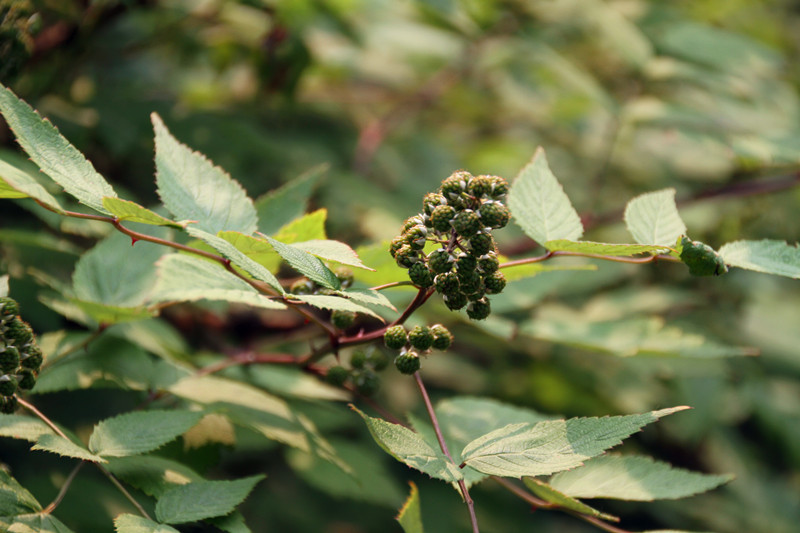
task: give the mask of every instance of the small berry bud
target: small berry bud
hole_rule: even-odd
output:
[[[420,250],[424,248],[427,237],[427,228],[423,225],[416,225],[411,228],[405,233],[404,238],[407,244],[414,250]]]
[[[492,180],[490,176],[480,175],[473,178],[468,187],[468,192],[475,197],[480,198],[490,194],[492,189]]]
[[[18,368],[20,361],[20,354],[17,348],[13,346],[6,346],[4,351],[0,352],[0,371],[4,373],[12,372]]]
[[[353,375],[353,382],[357,392],[365,396],[372,396],[380,389],[380,376],[369,370],[364,370]]]
[[[491,196],[497,200],[501,200],[505,197],[509,190],[508,182],[504,178],[497,176],[492,176],[492,185]]]
[[[483,290],[484,288],[480,275],[474,270],[465,275],[459,277],[460,291],[467,296],[475,294]]]
[[[39,370],[43,361],[42,353],[38,346],[33,345],[28,348],[28,353],[22,353],[20,363],[22,367],[31,369],[35,371]]]
[[[489,300],[485,298],[474,302],[470,302],[467,308],[467,314],[470,319],[477,320],[482,320],[488,317],[491,311]]]
[[[341,386],[345,383],[349,376],[349,371],[345,368],[341,366],[337,365],[330,368],[327,372],[325,377],[327,382],[335,386]]]
[[[390,349],[401,349],[407,344],[407,334],[405,328],[401,325],[388,327],[384,334],[384,344]]]
[[[480,217],[482,225],[494,228],[501,228],[507,225],[510,219],[510,213],[507,207],[501,203],[489,201],[484,203],[479,210]]]
[[[436,249],[427,256],[429,266],[434,273],[443,273],[451,270],[455,262],[455,258],[444,249]]]
[[[420,360],[418,355],[415,351],[411,351],[398,355],[395,361],[395,366],[402,374],[411,375],[418,371],[420,367]]]
[[[460,236],[466,237],[470,237],[476,234],[484,225],[477,213],[472,210],[467,209],[458,213],[453,220],[453,227]]]
[[[451,345],[454,338],[447,328],[440,324],[436,324],[430,327],[434,337],[432,347],[437,350],[443,351],[448,349]]]
[[[409,218],[404,221],[402,228],[401,233],[405,234],[409,229],[415,226],[423,224],[423,220],[421,216],[417,215]]]
[[[389,251],[393,258],[395,258],[397,252],[402,246],[406,244],[405,238],[402,236],[398,236],[393,239],[390,244]]]
[[[375,350],[368,354],[367,359],[367,363],[371,365],[375,371],[381,371],[385,369],[388,365],[390,361],[387,355],[380,351]]]
[[[423,262],[418,262],[409,267],[409,277],[414,285],[420,288],[427,288],[433,285],[433,274]]]
[[[33,388],[35,384],[36,380],[36,376],[33,370],[22,368],[17,375],[19,389],[25,390],[29,390]]]
[[[467,296],[459,292],[444,295],[443,298],[446,306],[451,310],[458,310],[462,308],[467,304],[468,300]]]
[[[472,180],[472,175],[465,171],[457,171],[443,181],[441,187],[441,192],[443,196],[449,200],[458,196],[464,191],[466,190],[468,182]]]
[[[364,368],[367,358],[366,353],[361,350],[357,350],[351,354],[350,361],[350,366],[355,369],[360,369]]]
[[[435,276],[434,283],[436,291],[442,294],[450,294],[458,291],[459,287],[459,282],[456,272],[449,272],[441,273]]]
[[[431,215],[431,222],[434,229],[439,232],[446,232],[452,229],[451,223],[456,215],[456,211],[455,208],[449,205],[440,205],[434,209]]]
[[[469,239],[468,244],[471,255],[476,256],[481,256],[495,250],[494,242],[490,234],[486,233],[479,233]]]
[[[485,256],[480,257],[478,260],[478,269],[485,275],[490,274],[498,270],[499,266],[499,261],[495,253],[490,253]]]
[[[3,374],[5,375],[0,375],[0,396],[11,396],[17,391],[18,383],[16,377],[8,374]]]
[[[477,268],[477,259],[473,256],[465,254],[460,254],[456,259],[456,272],[460,281],[466,279],[468,279],[474,275]]]
[[[355,320],[357,314],[353,311],[341,310],[334,310],[331,314],[331,321],[336,329],[343,330],[347,328],[352,325]]]
[[[7,414],[12,414],[16,410],[17,404],[17,398],[13,396],[7,397],[0,397],[0,413]]]
[[[6,333],[6,338],[14,341],[17,346],[22,346],[29,343],[33,340],[33,332],[29,325],[16,317],[8,326]]]
[[[426,326],[416,326],[409,332],[408,337],[409,342],[413,348],[422,351],[429,349],[432,345],[434,338],[433,334],[430,328]]]
[[[418,253],[414,250],[408,244],[404,244],[396,253],[395,258],[396,262],[400,267],[404,268],[408,268],[418,261],[419,259]]]
[[[430,216],[437,207],[446,204],[447,200],[441,194],[433,193],[428,193],[423,200],[423,213]]]
[[[13,299],[9,297],[0,297],[0,316],[6,317],[15,316],[19,315],[19,307],[17,302]]]
[[[503,291],[506,285],[506,279],[502,272],[496,271],[484,277],[483,283],[487,293],[492,294],[498,294]]]

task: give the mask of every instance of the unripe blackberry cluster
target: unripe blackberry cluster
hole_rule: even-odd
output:
[[[350,369],[337,365],[327,369],[326,380],[332,385],[342,387],[349,381],[357,392],[365,396],[372,396],[380,389],[380,378],[376,373],[383,370],[390,364],[387,356],[378,350],[371,348],[366,351],[358,350],[352,353],[350,359]]]
[[[309,279],[304,277],[293,283],[289,289],[289,293],[301,295],[315,294],[330,295],[337,295],[336,291],[319,285],[315,282]],[[330,320],[333,326],[339,330],[345,330],[353,324],[357,316],[357,312],[342,310],[333,310],[330,315]],[[354,281],[353,272],[347,268],[340,268],[334,272],[340,282],[342,289],[346,289],[352,285]]]
[[[7,297],[0,297],[0,413],[12,413],[17,405],[16,394],[18,390],[29,390],[33,388],[43,360],[43,355],[34,337],[33,332],[29,325],[21,320],[19,316],[19,307],[16,301]]]
[[[395,366],[402,374],[413,374],[420,369],[420,354],[427,354],[433,349],[443,351],[449,348],[453,340],[452,334],[442,324],[436,324],[432,326],[417,326],[408,332],[403,325],[398,325],[387,328],[384,334],[384,342],[387,347],[394,350],[400,350],[399,354],[395,359]]]
[[[498,271],[499,263],[495,244],[491,231],[508,225],[510,213],[504,202],[508,189],[508,183],[501,177],[484,175],[474,176],[465,171],[458,171],[443,181],[438,192],[424,196],[422,211],[404,222],[401,235],[391,241],[390,252],[399,266],[408,269],[409,278],[416,287],[423,289],[434,287],[450,310],[466,308],[469,317],[476,320],[485,319],[491,311],[488,295],[501,293],[506,284],[505,276]],[[438,243],[440,247],[426,255],[423,250],[427,241]]]

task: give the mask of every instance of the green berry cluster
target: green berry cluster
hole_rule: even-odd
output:
[[[488,318],[491,310],[488,295],[501,293],[506,284],[506,279],[498,269],[499,263],[492,230],[507,226],[511,215],[504,203],[509,184],[502,177],[485,175],[473,176],[465,171],[458,171],[443,181],[438,192],[428,194],[423,198],[423,211],[404,222],[401,235],[392,240],[389,251],[399,266],[408,269],[408,275],[413,284],[422,289],[433,287],[441,294],[448,309],[457,310],[465,307],[469,318],[477,320]],[[438,248],[426,255],[423,250],[427,242],[439,244]]]
[[[384,334],[384,342],[387,347],[393,350],[400,350],[399,354],[395,359],[395,366],[403,374],[413,374],[420,369],[420,353],[429,353],[431,349],[443,351],[448,349],[452,343],[453,337],[449,330],[440,324],[436,324],[432,326],[417,326],[408,332],[403,325],[398,325],[387,328]]]
[[[388,367],[389,359],[385,354],[373,348],[367,351],[359,350],[352,353],[350,359],[350,369],[337,365],[327,369],[326,380],[334,386],[343,387],[347,382],[351,383],[357,392],[365,396],[372,396],[380,389],[380,378],[376,373]]]
[[[300,295],[316,294],[329,295],[337,295],[338,293],[331,289],[324,287],[305,277],[298,280],[291,285],[289,289],[289,293]],[[335,310],[331,312],[330,320],[334,327],[339,330],[345,330],[353,324],[357,316],[356,312],[344,310]],[[334,272],[340,282],[342,289],[347,289],[353,284],[354,280],[353,272],[350,269],[342,267]]]
[[[16,301],[7,297],[0,297],[0,413],[12,413],[17,405],[17,400],[15,395],[18,390],[29,390],[33,388],[43,361],[43,355],[34,337],[33,332],[29,325],[21,320],[19,316],[19,307]]]

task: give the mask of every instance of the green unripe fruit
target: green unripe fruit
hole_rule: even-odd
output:
[[[7,339],[12,339],[17,346],[22,346],[29,343],[33,340],[33,332],[29,325],[17,318],[12,321],[7,327],[6,336]]]
[[[477,259],[473,256],[465,254],[460,254],[456,259],[456,272],[460,281],[465,279],[469,279],[475,272],[477,268]]]
[[[427,228],[423,225],[416,225],[412,227],[405,233],[404,238],[407,244],[414,250],[420,250],[424,248],[427,237]]]
[[[416,326],[409,332],[408,336],[409,342],[413,348],[423,351],[429,349],[432,345],[434,338],[434,336],[430,328],[426,326]]]
[[[498,294],[503,291],[506,285],[506,279],[502,272],[496,271],[484,277],[483,283],[487,293],[492,294]]]
[[[490,315],[491,309],[490,304],[488,299],[484,298],[483,299],[469,303],[467,307],[467,314],[470,319],[477,320],[482,320],[486,318]]]
[[[17,391],[18,383],[16,377],[8,374],[3,374],[5,375],[0,375],[0,396],[11,396]]]
[[[436,324],[430,327],[434,337],[432,347],[437,350],[443,351],[448,349],[451,345],[453,340],[453,336],[446,327],[440,324]]]
[[[404,268],[408,268],[418,261],[419,259],[418,253],[414,250],[408,244],[404,244],[396,253],[395,258],[396,262],[400,267]]]
[[[328,383],[335,386],[340,387],[346,382],[350,374],[348,370],[340,365],[336,365],[328,369],[325,378]]]
[[[20,363],[22,367],[38,371],[42,365],[43,359],[42,353],[38,346],[31,346],[27,354],[23,353],[21,357]]]
[[[402,246],[406,244],[405,238],[402,236],[398,236],[393,239],[390,244],[389,251],[393,258],[395,258],[397,252]]]
[[[416,215],[409,218],[404,221],[402,228],[401,233],[405,234],[409,229],[415,226],[425,224],[421,216]]]
[[[467,275],[459,277],[460,287],[460,291],[464,294],[468,296],[484,291],[484,287],[480,275],[474,270]]]
[[[355,369],[361,369],[365,366],[367,359],[366,353],[362,350],[358,350],[351,354],[350,362],[350,366]]]
[[[436,249],[428,255],[428,265],[433,272],[438,274],[450,271],[452,269],[456,259],[444,249]]]
[[[427,215],[431,216],[434,210],[439,206],[443,205],[447,203],[445,197],[440,194],[436,193],[428,193],[423,199],[423,213]]]
[[[471,255],[481,256],[495,250],[495,244],[490,234],[486,233],[479,233],[469,239],[468,244]]]
[[[501,200],[505,197],[509,190],[509,186],[507,182],[504,178],[497,176],[492,176],[491,178],[492,182],[491,195],[495,200]]]
[[[431,223],[434,229],[439,232],[449,232],[452,228],[451,223],[456,215],[456,209],[450,205],[440,205],[434,209],[431,215]]]
[[[342,288],[345,289],[353,285],[354,279],[354,275],[352,270],[345,267],[341,267],[336,270],[335,273],[336,276],[339,280]]]
[[[6,346],[4,351],[0,353],[0,370],[4,373],[12,372],[18,368],[20,361],[20,354],[17,348],[13,346]]]
[[[501,228],[507,225],[510,219],[510,212],[506,206],[501,203],[489,201],[484,203],[479,210],[480,218],[483,225],[493,228]]]
[[[484,227],[484,225],[477,213],[472,210],[466,209],[457,214],[453,220],[453,227],[460,236],[470,238]]]
[[[7,414],[12,414],[16,410],[17,404],[17,399],[13,395],[8,397],[0,397],[0,413]]]
[[[29,390],[33,388],[35,384],[36,380],[36,375],[32,370],[28,369],[21,369],[17,375],[19,389],[24,390]]]
[[[465,171],[459,171],[454,173],[443,181],[441,187],[441,192],[443,196],[449,200],[458,196],[467,189],[467,185],[472,179],[472,175]]]
[[[420,359],[417,353],[413,351],[410,351],[406,353],[398,355],[394,362],[396,367],[402,374],[411,375],[418,371],[420,367]]]
[[[468,302],[467,296],[462,293],[458,292],[457,293],[447,294],[442,297],[444,301],[446,306],[451,310],[458,310],[463,308]]]
[[[401,325],[398,325],[387,328],[384,334],[384,342],[388,349],[402,349],[407,343],[407,334],[405,328]]]
[[[19,315],[19,308],[18,304],[14,299],[7,297],[0,297],[0,316],[6,317]]]
[[[304,278],[296,281],[290,286],[289,292],[293,294],[302,295],[312,294],[315,289],[315,284],[311,280]]]
[[[433,285],[433,274],[423,262],[418,262],[409,267],[409,277],[414,285],[420,288],[427,288]]]
[[[471,301],[476,301],[481,299],[486,295],[486,291],[481,281],[480,286],[480,288],[476,291],[467,295],[468,300]]]
[[[680,258],[689,268],[690,274],[697,276],[702,276],[719,275],[727,273],[728,269],[724,261],[714,249],[704,243],[697,241],[692,241],[685,236],[681,238],[682,249],[680,254]]]
[[[385,369],[388,365],[390,361],[387,355],[380,351],[374,351],[367,355],[367,363],[372,366],[375,371],[381,371]]]
[[[478,269],[485,275],[490,274],[498,270],[499,266],[499,261],[495,253],[490,253],[485,256],[478,258]]]
[[[459,283],[457,274],[452,271],[448,272],[437,274],[434,279],[434,285],[437,292],[441,294],[450,294],[458,292],[459,288]]]
[[[492,177],[484,175],[480,175],[473,178],[468,187],[468,192],[475,197],[480,198],[490,194],[492,190],[492,184],[493,182]]]
[[[357,313],[353,311],[341,310],[334,310],[331,314],[331,321],[336,329],[343,330],[347,328],[352,325],[355,320]]]
[[[359,393],[365,396],[372,396],[380,389],[380,377],[372,371],[365,370],[360,372],[359,372],[353,376],[353,383],[358,393]]]

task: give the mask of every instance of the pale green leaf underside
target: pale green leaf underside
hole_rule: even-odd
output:
[[[127,413],[102,421],[96,425],[89,440],[89,448],[93,453],[107,457],[120,457],[141,454],[154,450],[173,440],[193,427],[202,417],[202,413],[195,411],[181,411],[177,410],[165,411],[154,410]]]
[[[283,304],[263,296],[245,281],[226,271],[220,266],[214,263],[182,254],[169,254],[158,261],[157,278],[150,297],[153,302],[215,300],[246,304],[271,309],[286,309]]]
[[[92,453],[84,447],[56,434],[44,434],[39,437],[36,443],[32,448],[34,450],[41,450],[46,451],[60,455],[95,462],[103,463],[107,461],[99,456]]]
[[[12,516],[8,517],[0,516],[0,531],[7,531],[10,533],[74,533],[73,531],[56,518],[50,514],[37,513]]]
[[[662,190],[643,194],[630,200],[626,207],[624,217],[627,227],[636,242],[640,244],[672,246],[680,236],[687,234],[687,229],[678,212],[675,200],[675,189],[670,188]]]
[[[532,423],[512,424],[478,438],[467,445],[462,452],[462,459],[468,465],[486,474],[513,477],[545,475],[579,466],[585,461],[620,443],[624,439],[644,426],[662,417],[687,408],[677,407],[642,414],[597,418],[579,418]]]
[[[265,234],[272,235],[282,227],[302,215],[306,210],[307,204],[314,187],[323,173],[327,170],[329,165],[323,164],[311,169],[277,189],[266,194],[255,201],[255,206],[259,219],[259,230]]]
[[[548,502],[556,504],[563,508],[572,510],[579,513],[603,519],[618,522],[619,518],[613,515],[604,513],[578,500],[559,491],[550,485],[540,480],[531,477],[527,477],[523,479],[526,486],[537,496]]]
[[[512,184],[508,197],[508,205],[517,223],[529,237],[541,244],[550,241],[563,239],[578,240],[583,233],[583,227],[579,217],[562,187],[549,168],[544,151],[540,146],[529,164],[523,168]]]
[[[345,298],[331,295],[292,295],[292,298],[322,309],[350,311],[366,314],[378,318],[382,320],[382,318],[370,309]]]
[[[8,124],[15,134],[19,143],[41,170],[82,203],[100,212],[106,212],[102,202],[103,197],[117,196],[112,187],[94,168],[75,147],[68,142],[49,121],[44,120],[28,104],[21,100],[10,90],[0,84],[0,109]]]
[[[292,246],[325,260],[332,261],[367,270],[375,271],[363,264],[355,251],[349,246],[342,242],[334,240],[309,240],[292,244]]]
[[[30,197],[35,199],[57,212],[63,212],[63,209],[56,199],[33,178],[23,171],[9,164],[0,159],[0,198],[23,198]]]
[[[395,307],[387,297],[381,293],[381,292],[369,289],[348,289],[342,293],[348,298],[357,302],[369,305],[376,305],[389,308],[396,311]]]
[[[323,240],[327,239],[325,227],[325,223],[327,219],[327,209],[322,208],[306,214],[282,226],[277,233],[270,235],[274,238],[285,244],[293,244],[305,241],[314,240]]]
[[[166,218],[134,202],[114,197],[107,197],[103,198],[103,205],[110,214],[122,221],[136,222],[150,225],[161,226],[167,226],[177,228],[183,228],[189,223],[185,222],[179,223]]]
[[[156,157],[156,180],[158,193],[168,210],[179,220],[196,221],[197,227],[212,234],[225,230],[239,231],[248,235],[257,230],[257,215],[252,201],[247,195],[242,186],[204,156],[176,140],[170,133],[159,116],[153,112],[151,116],[155,132]]]
[[[405,533],[424,533],[421,515],[421,509],[419,491],[414,483],[410,481],[410,492],[408,497],[398,514],[396,518]]]
[[[325,266],[320,259],[308,253],[276,240],[268,236],[263,236],[279,255],[292,267],[312,280],[323,286],[334,289],[340,289],[340,282],[333,272]]]
[[[359,415],[363,418],[370,432],[375,440],[382,448],[399,461],[434,478],[450,482],[456,482],[463,477],[458,467],[446,458],[441,450],[430,445],[418,434],[407,428],[397,424],[393,424],[378,418],[371,417],[354,408]]]
[[[554,475],[550,481],[551,485],[565,494],[577,498],[604,498],[637,501],[651,501],[659,499],[678,499],[710,490],[731,480],[734,476],[726,475],[709,475],[673,467],[667,463],[642,456],[623,456],[610,454],[594,458],[581,467]]]
[[[184,464],[170,459],[153,455],[138,455],[140,456],[118,457],[109,458],[106,466],[115,476],[150,496],[158,497],[173,486],[203,480],[201,476]]]
[[[21,485],[9,474],[4,470],[0,468],[0,516],[11,516],[19,514],[35,513],[43,510],[40,504],[30,492]]]
[[[159,499],[156,505],[155,513],[158,520],[165,523],[180,524],[228,514],[247,497],[257,483],[264,479],[264,475],[258,475],[231,481],[201,481],[175,487],[165,492]]]
[[[642,244],[622,244],[602,243],[587,241],[576,241],[561,239],[544,243],[545,248],[551,251],[563,251],[576,252],[584,254],[590,254],[620,256],[631,256],[639,254],[649,254],[656,255],[667,250],[664,246],[658,246]]]
[[[724,244],[718,252],[727,265],[760,272],[800,279],[800,248],[797,244],[791,245],[784,241],[763,239],[759,241],[737,241]]]
[[[117,533],[180,533],[170,526],[158,523],[143,517],[129,514],[120,514],[114,520],[115,527]]]
[[[218,252],[227,258],[255,279],[265,282],[273,288],[280,294],[284,294],[285,292],[276,277],[265,267],[252,259],[238,249],[228,240],[208,233],[199,229],[190,227],[186,229],[190,235],[203,241],[214,248]],[[231,237],[231,232],[225,232],[226,237]],[[243,234],[239,234],[243,238],[248,238]]]
[[[70,297],[67,301],[78,309],[89,318],[97,324],[104,324],[108,325],[117,323],[148,319],[154,316],[154,312],[144,307],[129,307],[117,306],[82,300]]]
[[[54,434],[53,430],[43,422],[36,418],[28,416],[16,414],[0,414],[0,436],[26,440],[30,442],[36,442],[42,435],[49,434]]]

